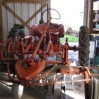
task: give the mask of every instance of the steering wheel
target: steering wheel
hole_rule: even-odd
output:
[[[58,18],[49,17],[52,19],[59,20],[61,17],[60,13],[55,9],[51,8],[47,8],[49,9],[46,9],[42,12],[41,17],[41,23],[47,23],[45,22],[44,21],[43,17],[45,12],[51,10],[55,11],[58,15]]]

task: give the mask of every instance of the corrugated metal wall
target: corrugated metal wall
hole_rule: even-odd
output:
[[[17,14],[24,20],[26,21],[30,16],[31,18],[31,14],[32,16],[41,6],[41,4],[27,3],[7,3],[8,6]],[[16,23],[21,24],[21,22],[17,19],[3,6],[2,8],[3,12],[2,10],[3,16],[3,28],[4,34],[4,38],[5,40],[9,32],[14,25]],[[30,23],[29,21],[29,25],[32,26],[34,24],[38,24],[41,17],[41,13],[37,14],[37,16],[32,20],[31,21]],[[25,27],[25,32],[27,36],[29,34],[29,30]],[[44,13],[44,18],[47,19],[45,15]],[[43,8],[46,9],[46,8],[47,7]]]

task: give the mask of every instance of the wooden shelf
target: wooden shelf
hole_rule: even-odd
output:
[[[93,14],[94,12],[96,15],[99,11],[98,10],[94,10]]]
[[[99,36],[99,34],[91,34],[89,35],[95,36]]]
[[[93,19],[93,22],[99,22],[99,20]]]
[[[99,33],[99,27],[98,29],[99,25],[99,9],[97,8],[98,9],[95,8],[94,10],[95,5],[98,6],[99,5],[96,1],[96,5],[94,0],[90,0],[90,4],[89,5],[90,9],[89,16],[89,30],[90,34],[94,34],[92,33],[97,34]]]
[[[93,28],[93,31],[97,31],[98,33],[99,29],[97,28]]]

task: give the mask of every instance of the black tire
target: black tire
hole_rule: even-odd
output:
[[[21,99],[21,98],[23,94],[24,86],[23,86],[19,84],[13,84],[12,87],[12,95],[14,99]]]
[[[90,43],[89,45],[90,38],[89,31],[88,33],[88,28],[86,26],[82,26],[80,27],[79,36],[79,45],[80,49],[79,54],[79,62],[81,66],[88,66],[89,64],[89,47]]]

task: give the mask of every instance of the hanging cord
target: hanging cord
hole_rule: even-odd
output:
[[[38,22],[41,24],[43,24],[42,16],[43,10],[43,1],[41,0],[41,20]]]

